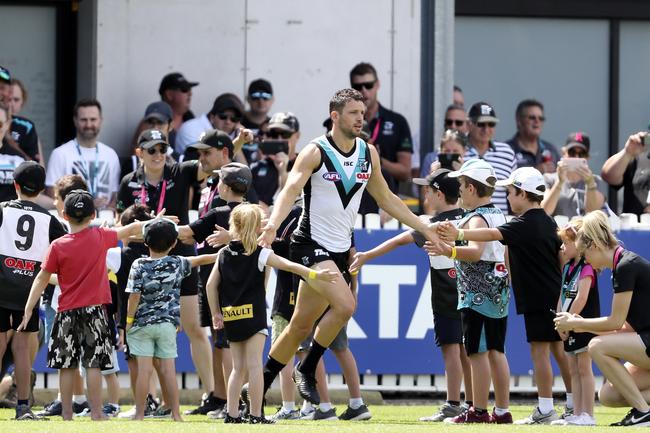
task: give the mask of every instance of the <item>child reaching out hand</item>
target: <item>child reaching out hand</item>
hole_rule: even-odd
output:
[[[228,383],[228,410],[224,423],[243,423],[238,410],[239,397],[246,371],[248,371],[251,414],[250,424],[273,423],[265,418],[262,412],[263,380],[262,354],[268,326],[266,319],[266,306],[264,280],[265,265],[297,274],[306,280],[311,279],[333,281],[338,274],[328,270],[313,270],[275,255],[272,250],[257,245],[257,239],[261,231],[263,214],[261,207],[251,204],[242,204],[233,209],[229,221],[231,242],[219,252],[219,257],[207,282],[207,292],[210,308],[213,313],[213,326],[217,329],[225,328],[227,338],[230,342],[233,361],[233,368]]]

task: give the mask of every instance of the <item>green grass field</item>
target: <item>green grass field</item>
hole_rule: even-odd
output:
[[[429,415],[436,409],[432,406],[389,405],[370,406],[373,416],[371,420],[362,422],[324,421],[286,421],[273,425],[223,425],[221,421],[213,421],[201,416],[185,416],[185,423],[174,423],[169,420],[148,420],[141,422],[125,421],[114,419],[104,422],[91,423],[88,419],[76,419],[72,422],[64,422],[53,418],[47,421],[32,422],[28,421],[20,422],[13,421],[14,410],[0,410],[0,432],[31,432],[46,433],[51,432],[80,433],[123,433],[127,432],[148,433],[178,432],[187,433],[196,433],[221,431],[246,432],[255,431],[280,432],[321,432],[325,429],[351,433],[390,432],[408,433],[413,432],[447,432],[456,429],[466,432],[491,432],[512,431],[548,432],[558,429],[562,432],[602,431],[602,427],[619,420],[625,415],[628,409],[596,408],[597,427],[539,426],[489,425],[453,425],[438,423],[425,423],[416,421],[419,417]],[[512,406],[511,410],[515,419],[523,418],[531,412],[532,406]],[[607,431],[615,431],[624,429],[607,427]],[[336,412],[341,413],[345,408],[339,405]],[[267,408],[267,415],[272,413],[275,409]],[[124,406],[122,410],[127,410],[130,406]]]

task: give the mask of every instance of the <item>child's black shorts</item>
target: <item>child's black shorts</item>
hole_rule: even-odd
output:
[[[109,328],[106,310],[104,306],[90,306],[60,312],[56,315],[48,348],[48,367],[56,369],[69,368],[77,368],[81,365],[85,368],[96,368],[107,370],[113,367],[112,349],[113,345],[113,337]]]
[[[465,308],[461,310],[461,318],[463,330],[463,336],[466,352],[468,356],[493,350],[504,353],[507,327],[507,316],[502,318],[490,318],[469,308]]]

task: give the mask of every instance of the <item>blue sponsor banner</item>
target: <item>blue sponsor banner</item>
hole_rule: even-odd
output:
[[[359,275],[358,308],[348,327],[350,347],[354,354],[361,374],[444,374],[444,367],[440,350],[435,345],[434,341],[428,259],[423,251],[413,244],[398,249],[365,265]],[[511,299],[506,346],[506,351],[512,375],[532,374],[532,364],[526,339],[523,318],[514,312],[514,303]],[[650,257],[650,231],[626,231],[618,234],[626,248],[646,257]],[[365,251],[400,233],[394,230],[378,230],[374,231],[356,230],[355,240],[358,251]],[[188,339],[182,332],[178,337],[178,357],[176,366],[179,372],[195,372],[191,358]],[[601,313],[607,315],[610,311],[612,291],[609,271],[604,271],[599,278]],[[334,357],[328,352],[326,356],[327,371],[334,373],[341,372]],[[45,355],[42,349],[34,366],[39,371],[45,371]],[[121,370],[126,371],[124,356],[119,354]],[[268,290],[267,301],[271,305],[274,290]],[[268,287],[273,288],[276,280],[272,277]]]

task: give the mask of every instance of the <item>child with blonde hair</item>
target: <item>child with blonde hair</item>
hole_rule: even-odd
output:
[[[586,262],[584,257],[579,254],[575,244],[578,232],[582,226],[582,219],[576,219],[557,231],[562,243],[560,256],[563,264],[561,293],[558,302],[557,311],[575,314],[588,318],[599,317],[600,313],[597,274],[591,265]],[[571,375],[574,410],[574,414],[553,422],[552,424],[571,425],[595,425],[593,413],[595,386],[591,358],[588,352],[588,346],[594,334],[586,332],[570,332],[560,332],[568,358]]]
[[[262,412],[263,384],[262,352],[268,331],[264,281],[265,265],[297,274],[306,280],[313,279],[333,281],[338,274],[327,270],[313,270],[275,255],[271,249],[261,247],[257,245],[257,239],[261,231],[263,214],[261,206],[250,204],[242,204],[233,209],[229,220],[231,242],[219,252],[219,256],[208,280],[207,293],[215,329],[225,329],[230,344],[233,361],[233,367],[228,383],[228,408],[224,423],[244,423],[238,412],[239,395],[247,372],[249,380],[250,416],[249,422],[253,424],[274,422],[265,418]]]

